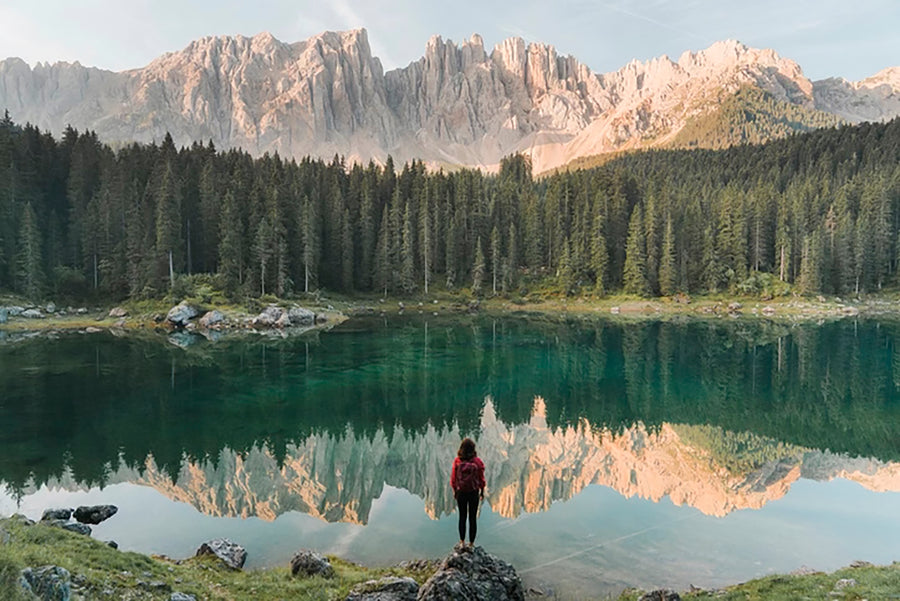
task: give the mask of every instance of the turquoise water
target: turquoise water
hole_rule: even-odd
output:
[[[727,320],[625,323],[602,320],[552,321],[461,317],[450,320],[418,316],[352,320],[330,331],[301,337],[209,341],[114,335],[107,333],[5,341],[0,348],[0,512],[38,516],[46,506],[115,502],[121,513],[95,530],[97,538],[114,538],[125,549],[187,557],[205,539],[228,535],[248,548],[251,567],[283,563],[299,548],[314,548],[373,565],[444,554],[456,540],[454,506],[448,483],[450,464],[461,436],[474,435],[487,468],[488,492],[479,527],[479,543],[513,562],[529,583],[572,599],[616,591],[625,586],[716,586],[802,566],[833,570],[857,558],[884,564],[894,560],[900,525],[896,510],[900,488],[900,323],[866,320],[792,326]]]

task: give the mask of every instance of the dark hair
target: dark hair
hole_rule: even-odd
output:
[[[465,460],[470,460],[476,456],[475,443],[472,439],[467,437],[468,438],[463,439],[460,445],[458,452],[458,458]]]

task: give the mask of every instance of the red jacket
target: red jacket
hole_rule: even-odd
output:
[[[479,489],[483,490],[486,485],[484,474],[485,467],[481,459],[476,456],[471,461],[478,467]],[[451,472],[451,477],[450,481],[452,489],[456,492],[458,490],[457,471],[457,466],[464,461],[457,456],[454,461]]]

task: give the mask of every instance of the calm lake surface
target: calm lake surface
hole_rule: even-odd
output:
[[[95,538],[116,540],[123,549],[185,557],[210,537],[230,537],[249,549],[248,567],[285,564],[298,548],[312,548],[371,565],[444,555],[457,540],[455,507],[447,479],[460,437],[472,434],[487,466],[488,489],[479,524],[479,544],[513,563],[529,585],[550,589],[564,598],[596,598],[628,586],[685,588],[718,586],[806,566],[829,571],[859,559],[884,564],[900,557],[900,322],[864,320],[793,326],[728,320],[624,323],[597,319],[566,322],[478,317],[448,319],[395,316],[350,321],[328,332],[290,338],[204,339],[75,334],[2,342],[0,354],[0,515],[20,512],[37,519],[45,507],[109,502],[121,507],[118,515],[94,529]]]

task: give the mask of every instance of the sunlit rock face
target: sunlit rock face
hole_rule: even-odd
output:
[[[743,470],[728,469],[721,463],[733,459],[690,441],[697,432],[726,441],[735,435],[705,426],[664,425],[652,432],[640,424],[618,433],[594,430],[588,422],[564,428],[547,427],[544,399],[536,398],[530,422],[510,426],[497,419],[491,399],[486,400],[477,439],[478,451],[486,465],[487,499],[494,511],[505,517],[546,510],[555,501],[569,499],[591,484],[610,487],[627,497],[638,497],[655,501],[668,497],[674,504],[691,506],[708,515],[723,516],[737,509],[755,509],[784,496],[799,477],[814,480],[847,479],[875,491],[900,491],[900,464],[808,450],[759,439],[765,456],[774,456]],[[358,436],[349,430],[341,436],[317,435],[289,448],[281,463],[263,446],[242,455],[224,449],[215,461],[185,461],[175,481],[148,457],[143,470],[121,468],[110,475],[109,483],[126,481],[151,486],[170,498],[190,504],[207,515],[259,517],[270,521],[286,511],[298,511],[332,522],[366,523],[374,499],[380,496],[385,485],[405,489],[424,499],[426,512],[434,519],[456,509],[449,483],[449,470],[462,434],[456,427],[440,430],[430,427],[420,432],[381,431],[370,437]],[[79,484],[65,479],[48,484],[76,489]]]
[[[32,123],[57,134],[67,125],[96,131],[105,142],[160,142],[168,131],[179,146],[212,139],[219,149],[240,147],[255,155],[274,152],[291,157],[344,155],[350,161],[422,159],[433,166],[461,165],[495,169],[502,157],[518,151],[530,155],[536,173],[559,166],[579,157],[623,149],[665,145],[691,117],[717,109],[724,98],[746,85],[764,89],[780,100],[836,114],[851,122],[889,119],[900,114],[900,82],[895,67],[857,83],[834,79],[811,83],[796,63],[768,49],[754,49],[729,39],[698,52],[685,52],[676,62],[664,56],[645,62],[634,61],[612,73],[596,74],[572,56],[560,56],[553,46],[509,38],[488,51],[478,34],[459,44],[434,36],[427,44],[423,56],[405,67],[384,73],[380,60],[372,55],[365,29],[324,33],[289,45],[269,35],[208,37],[193,42],[181,51],[165,54],[142,68],[118,73],[66,63],[28,65],[15,57],[0,62],[0,109],[7,108],[16,121]]]

